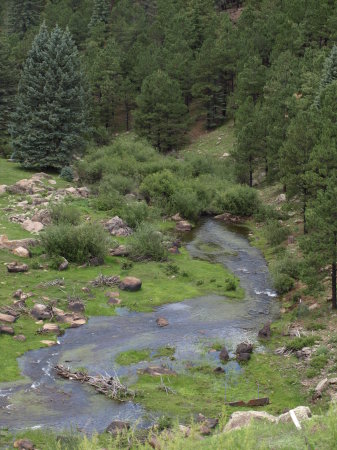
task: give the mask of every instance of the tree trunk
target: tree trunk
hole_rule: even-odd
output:
[[[252,162],[252,158],[250,155],[249,162],[249,186],[252,187],[253,185],[253,173]]]
[[[334,256],[332,266],[332,270],[331,274],[332,278],[332,309],[337,309],[337,297],[336,280],[337,272],[336,253],[337,238],[337,234],[335,231],[334,234]]]
[[[304,234],[306,234],[308,233],[307,226],[306,214],[307,204],[307,190],[308,189],[304,188],[304,192],[303,209],[303,230]]]

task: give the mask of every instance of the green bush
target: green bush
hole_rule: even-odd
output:
[[[281,244],[287,237],[290,233],[289,229],[285,227],[284,227],[276,220],[269,220],[264,228],[264,234],[267,240],[272,246],[276,246]]]
[[[247,217],[252,215],[258,211],[260,207],[260,201],[257,192],[253,189],[243,185],[238,185],[233,187],[226,191],[222,199],[222,207],[223,211],[239,216],[243,216]]]
[[[279,294],[281,295],[286,293],[290,291],[294,286],[295,282],[295,280],[288,275],[287,274],[279,273],[275,273],[271,276],[273,276],[273,281],[274,287],[278,293]]]
[[[169,170],[165,170],[160,172],[154,173],[146,177],[140,186],[140,191],[148,202],[159,202],[161,205],[163,201],[166,206],[170,203],[170,200],[177,188],[178,180]]]
[[[136,261],[148,260],[161,261],[167,259],[167,251],[163,244],[162,240],[162,236],[160,232],[155,231],[153,227],[145,223],[140,225],[136,231],[132,236],[130,240],[129,250],[130,252],[129,258]]]
[[[197,195],[197,192],[190,187],[184,187],[175,191],[171,198],[171,212],[174,213],[178,212],[183,217],[187,219],[193,220],[197,219],[201,212],[201,207],[200,202]]]
[[[322,370],[326,365],[328,362],[329,357],[325,354],[321,354],[319,355],[315,355],[311,358],[310,363],[310,367],[318,370]]]
[[[135,202],[124,204],[118,212],[118,215],[132,228],[137,228],[141,224],[149,219],[150,216],[155,215],[155,212],[143,201],[139,202]]]
[[[300,350],[305,347],[311,347],[314,345],[318,338],[317,336],[308,336],[306,337],[298,337],[294,338],[289,342],[286,345],[286,349],[295,351]]]
[[[62,256],[71,262],[81,263],[88,262],[91,258],[96,257],[102,260],[107,252],[108,239],[106,234],[101,225],[94,223],[84,223],[77,226],[72,226],[68,224],[64,224],[49,226],[41,236],[41,240],[47,254],[52,257]]]
[[[105,191],[101,188],[100,190],[97,197],[93,199],[92,203],[93,207],[99,211],[108,211],[115,210],[119,208],[120,208],[123,203],[123,199],[119,192],[115,190]]]
[[[73,170],[70,166],[66,166],[64,167],[63,167],[60,173],[60,177],[65,180],[69,182],[70,182],[74,179],[74,175]]]
[[[271,272],[275,274],[277,273],[280,274],[284,274],[294,279],[298,279],[300,274],[300,263],[296,257],[287,253],[286,253],[281,257],[276,261],[276,262],[272,264],[271,268]]]
[[[135,182],[133,178],[124,175],[118,174],[112,174],[114,175],[104,176],[100,184],[99,191],[104,193],[112,191],[116,191],[123,195],[127,194],[132,192],[135,187]]]
[[[68,204],[62,203],[53,205],[50,209],[50,213],[53,224],[58,225],[63,224],[78,225],[80,222],[80,214],[79,210],[75,207]]]

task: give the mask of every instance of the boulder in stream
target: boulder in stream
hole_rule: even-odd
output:
[[[122,291],[123,290],[134,292],[140,290],[142,285],[142,281],[140,279],[133,277],[127,277],[120,283],[119,287]]]
[[[229,354],[227,349],[225,348],[227,347],[223,347],[220,352],[219,357],[221,361],[226,362],[229,360]]]
[[[169,325],[169,324],[168,320],[162,317],[160,317],[156,319],[156,324],[157,322],[158,327],[164,327]]]
[[[129,430],[130,429],[130,425],[128,422],[117,420],[116,420],[112,422],[111,423],[106,429],[106,432],[112,434],[113,436],[117,436],[119,434]]]

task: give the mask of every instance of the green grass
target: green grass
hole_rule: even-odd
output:
[[[114,361],[120,365],[126,366],[144,361],[149,361],[160,358],[171,357],[175,354],[175,348],[166,346],[168,347],[162,347],[155,350],[150,349],[130,350],[124,352],[120,352],[116,357]]]
[[[255,354],[247,365],[242,366],[242,372],[232,372],[227,375],[214,373],[212,367],[205,366],[198,368],[194,368],[176,376],[162,377],[165,384],[177,393],[167,395],[165,391],[159,389],[161,381],[157,378],[142,374],[133,388],[140,392],[141,396],[137,400],[149,410],[179,418],[181,420],[188,420],[195,414],[201,412],[207,416],[215,416],[222,412],[225,401],[225,390],[227,401],[243,400],[247,401],[253,398],[269,396],[271,404],[263,409],[271,413],[282,413],[285,408],[291,408],[303,404],[307,404],[307,399],[304,391],[300,383],[300,375],[295,369],[295,358],[284,359],[270,354]]]

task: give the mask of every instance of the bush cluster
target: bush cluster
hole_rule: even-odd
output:
[[[69,224],[61,223],[62,224],[49,226],[41,236],[42,244],[47,254],[52,257],[57,257],[62,256],[71,262],[82,263],[88,262],[92,258],[96,258],[103,259],[107,253],[108,238],[106,233],[100,225],[95,223],[85,223],[74,226]]]
[[[167,251],[163,243],[163,237],[161,233],[157,231],[150,225],[144,223],[138,227],[136,231],[133,235],[130,242],[129,249],[130,253],[129,257],[136,261],[150,260],[157,261],[164,261],[167,257]]]
[[[79,225],[81,218],[79,210],[75,207],[71,205],[63,203],[53,205],[50,209],[50,213],[53,224],[56,225],[66,224],[73,225]]]

